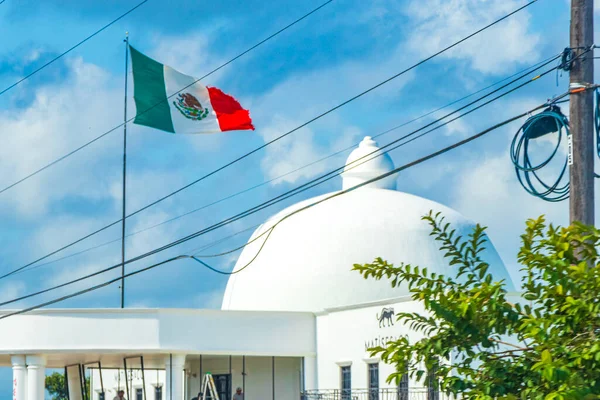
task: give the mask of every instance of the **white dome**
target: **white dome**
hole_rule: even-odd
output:
[[[266,232],[278,221],[297,210],[331,196],[330,193],[306,200],[287,208],[268,220],[255,231],[239,258],[234,270],[248,267],[229,278],[222,306],[226,310],[319,311],[334,307],[350,306],[409,295],[406,285],[393,289],[387,281],[364,280],[359,273],[351,270],[355,263],[370,263],[378,256],[397,265],[402,262],[427,267],[429,271],[446,274],[453,273],[434,239],[429,236],[431,226],[420,218],[431,210],[442,213],[460,235],[467,236],[475,225],[454,210],[429,200],[405,193],[368,186],[330,199],[293,215],[275,227],[265,244]],[[496,279],[504,279],[512,286],[510,277],[494,247],[489,243],[482,258],[491,264],[490,271]],[[390,158],[384,160],[363,169],[362,179],[370,179],[370,174],[385,169],[390,170],[394,168]],[[360,176],[354,175],[356,181]]]
[[[343,180],[343,188],[344,190],[371,179],[393,170],[394,166],[392,159],[387,153],[376,157],[379,153],[371,154],[379,149],[375,141],[371,137],[366,136],[356,149],[351,152],[346,162],[346,165],[342,174]],[[376,188],[394,190],[396,189],[396,183],[397,175],[392,175],[385,178],[368,184],[362,187]]]

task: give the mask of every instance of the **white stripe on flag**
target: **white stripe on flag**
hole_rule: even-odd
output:
[[[169,99],[169,103],[173,125],[175,133],[214,133],[221,132],[216,116],[211,104],[208,90],[200,81],[181,91],[181,93]],[[165,65],[164,66],[164,73],[165,85],[167,96],[171,95],[182,88],[192,84],[196,79],[192,77],[185,75]],[[185,110],[181,110],[176,105],[180,100],[180,95],[190,94],[196,98],[204,109],[208,109],[207,115],[201,119],[197,120],[184,116]]]

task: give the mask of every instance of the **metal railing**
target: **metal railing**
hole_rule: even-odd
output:
[[[387,388],[385,389],[356,389],[346,390],[342,389],[320,390],[310,390],[301,393],[300,400],[456,400],[451,396],[424,388],[416,388],[407,390],[399,389]]]

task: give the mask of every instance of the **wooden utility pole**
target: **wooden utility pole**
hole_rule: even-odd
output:
[[[570,168],[570,223],[577,221],[590,225],[594,225],[594,161],[595,157],[594,136],[593,93],[590,89],[578,93],[572,94],[570,98],[570,127],[572,138],[572,164]],[[570,48],[578,55],[585,53],[593,44],[593,0],[571,0]],[[574,61],[570,71],[570,79],[571,89],[594,84],[593,61],[593,49]]]

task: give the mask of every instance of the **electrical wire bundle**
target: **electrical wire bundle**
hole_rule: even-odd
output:
[[[539,172],[553,161],[558,154],[563,138],[570,139],[569,123],[567,118],[556,105],[552,104],[542,112],[528,118],[513,138],[510,149],[511,158],[518,179],[523,188],[532,195],[549,202],[559,202],[569,198],[570,182],[562,183],[567,172],[568,162],[568,157],[566,157],[561,169],[557,176],[552,183],[547,183],[540,177]],[[557,133],[556,145],[553,150],[543,161],[534,164],[530,157],[530,141],[552,133]],[[596,120],[596,126],[599,126],[597,115]]]
[[[120,263],[47,289],[43,290],[1,303],[0,306],[12,303],[49,292],[105,273],[112,270],[157,254],[248,216],[331,179],[340,174],[345,166],[333,170],[275,197],[203,229]],[[534,70],[525,71],[513,80],[469,103],[391,142],[374,152],[362,157],[364,162],[382,155],[385,149],[394,150],[473,112],[531,83],[557,69],[553,68],[499,94],[496,94],[516,83],[532,72],[542,68],[560,57],[560,55],[536,65]],[[414,64],[381,82],[325,111],[299,126],[254,149],[238,158],[228,163],[124,217],[128,218],[143,211],[249,156],[274,142],[283,138],[391,81],[507,18],[537,1],[533,0],[527,4],[478,30],[432,55]],[[241,269],[231,272],[215,270],[199,258],[211,257],[182,254],[105,282],[65,296],[15,312],[0,315],[2,319],[56,303],[106,286],[176,260],[191,258],[213,271],[228,275],[238,273]],[[472,141],[489,132],[527,115],[523,113],[493,126],[475,135],[372,179],[373,181],[385,178],[447,152]],[[121,221],[118,220],[38,259],[1,276],[0,279],[14,274],[94,235]],[[7,187],[0,191],[3,192],[71,155],[123,125],[127,121]],[[329,1],[232,59],[208,74],[221,68],[235,60],[332,1]],[[282,219],[278,223],[303,210],[356,189],[372,181],[368,181],[356,186],[336,193],[300,209]],[[275,226],[265,232],[267,236],[256,255],[245,268],[257,257]],[[547,106],[547,103],[533,109],[537,110]],[[482,103],[475,105],[488,97],[493,97]],[[236,250],[210,256],[219,256]],[[532,167],[527,161],[525,168]],[[386,132],[400,128],[398,126]]]

